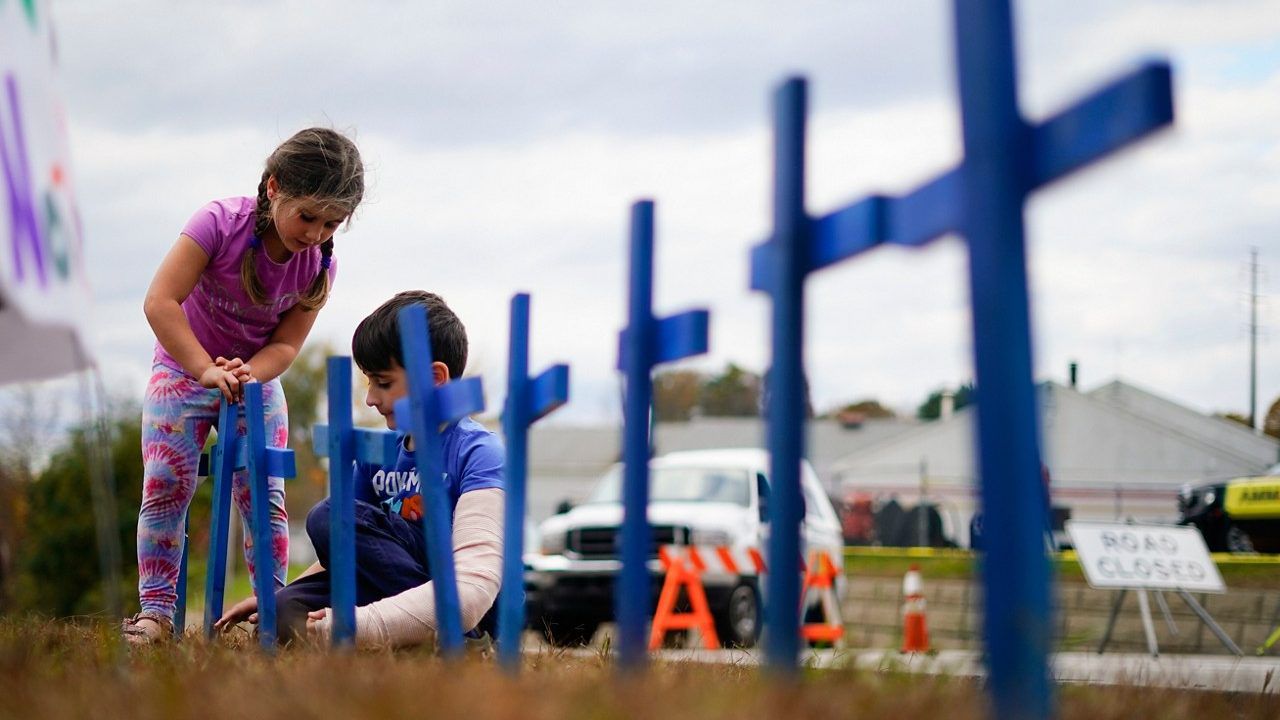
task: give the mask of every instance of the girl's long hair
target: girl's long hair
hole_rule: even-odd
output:
[[[271,201],[267,195],[267,180],[274,175],[278,188],[275,200],[279,201],[307,197],[315,199],[325,206],[342,211],[348,219],[362,200],[364,189],[363,165],[358,150],[353,142],[342,134],[330,129],[316,127],[300,131],[283,143],[267,158],[258,188],[255,233],[259,239],[272,227]],[[332,237],[321,246],[323,261],[315,278],[299,298],[299,304],[307,310],[316,310],[325,304],[330,289],[328,265],[333,253],[334,242]],[[256,271],[256,255],[262,249],[259,242],[252,244],[243,257],[240,270],[242,285],[251,301],[259,306],[272,300]]]

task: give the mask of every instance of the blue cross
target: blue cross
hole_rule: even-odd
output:
[[[438,387],[434,385],[426,309],[419,305],[412,305],[401,310],[398,317],[403,355],[409,382],[409,396],[394,403],[398,427],[410,429],[415,443],[414,452],[423,504],[423,525],[436,603],[437,639],[443,657],[457,659],[464,649],[455,567],[452,552],[452,528],[451,505],[440,480],[443,470],[441,426],[485,409],[480,378],[457,379]]]
[[[510,312],[510,329],[507,395],[502,420],[506,449],[503,578],[498,603],[498,656],[503,667],[512,673],[519,669],[520,637],[525,621],[523,585],[523,524],[525,520],[528,431],[530,425],[566,403],[569,396],[569,367],[563,364],[554,365],[532,379],[528,375],[529,315],[529,294],[519,293],[512,297]]]
[[[621,571],[616,583],[614,596],[619,639],[619,654],[623,666],[634,668],[643,666],[646,656],[645,630],[651,599],[651,586],[646,564],[653,549],[653,537],[647,518],[649,472],[652,383],[651,372],[655,365],[707,352],[709,313],[705,310],[695,310],[664,318],[655,318],[652,312],[653,260],[653,201],[640,200],[631,207],[630,252],[629,324],[619,335],[619,369],[623,371],[626,385],[624,408],[624,438],[623,521],[621,531]]]
[[[1042,497],[1037,416],[1034,398],[1022,208],[1028,194],[1172,122],[1171,70],[1166,62],[1149,62],[1044,121],[1028,123],[1018,109],[1011,14],[1007,0],[955,0],[957,62],[965,156],[960,165],[900,197],[872,196],[817,218],[807,215],[804,205],[805,80],[789,79],[775,94],[775,202],[773,238],[752,250],[752,287],[773,295],[773,391],[768,413],[775,493],[770,549],[774,569],[766,611],[767,659],[771,667],[794,672],[798,647],[798,588],[788,563],[798,555],[799,492],[798,463],[803,454],[802,295],[805,275],[884,243],[917,246],[953,231],[968,238],[972,300],[983,511],[993,522],[984,564],[985,634],[991,688],[998,717],[1048,717],[1050,704],[1047,656],[1051,640],[1050,579],[1040,540],[1046,510]]]
[[[297,472],[293,450],[266,447],[265,426],[261,383],[245,384],[243,404],[223,401],[220,406],[217,430],[218,443],[210,450],[209,475],[213,478],[209,559],[206,574],[204,626],[205,637],[214,637],[214,623],[222,616],[225,590],[226,562],[231,502],[232,476],[236,470],[245,469],[250,487],[255,574],[253,582],[258,598],[259,638],[263,648],[269,652],[275,650],[276,624],[273,543],[269,516],[268,477],[293,478]],[[178,634],[185,623],[186,585],[188,545],[184,537],[175,628]],[[237,425],[241,415],[245,420],[246,436],[238,436]]]
[[[350,647],[355,638],[356,568],[354,522],[354,491],[352,469],[355,462],[389,466],[397,459],[399,450],[397,432],[355,427],[352,418],[352,363],[350,357],[334,356],[327,359],[328,411],[328,425],[313,426],[312,446],[318,457],[329,457],[329,495],[330,532],[329,545],[330,611],[332,615],[332,643],[335,648]]]

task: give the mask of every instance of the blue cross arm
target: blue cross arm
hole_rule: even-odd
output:
[[[655,344],[653,354],[654,364],[666,363],[707,352],[709,332],[709,311],[700,309],[653,320],[653,336]],[[625,361],[630,343],[630,335],[634,330],[628,327],[619,334],[618,369],[625,370]]]
[[[430,389],[427,398],[430,418],[442,423],[451,422],[484,410],[483,384],[479,377],[457,379]],[[411,409],[408,398],[402,398],[393,405],[398,427],[413,428]]]
[[[1171,67],[1166,61],[1146,62],[1136,70],[1108,84],[1069,108],[1051,117],[1032,129],[1034,153],[1031,182],[1033,187],[1041,187],[1131,143],[1172,122],[1174,115]]]
[[[354,444],[354,459],[359,462],[381,465],[389,465],[395,461],[399,454],[398,435],[395,431],[364,428],[353,428]],[[317,424],[312,428],[312,444],[317,457],[328,457],[328,445],[329,425]]]
[[[691,356],[706,353],[708,349],[709,325],[709,310],[692,310],[672,316],[659,319],[657,323],[657,352],[655,358],[656,363],[669,362]]]
[[[296,459],[293,450],[285,448],[266,448],[266,469],[269,477],[290,478],[296,477]],[[247,467],[246,443],[243,438],[237,438],[234,449],[235,461],[234,470],[240,470]],[[209,454],[201,454],[198,463],[197,475],[201,477],[208,477],[212,469]]]
[[[290,478],[296,477],[296,469],[295,454],[292,449],[282,448],[266,448],[266,457],[267,475],[271,477]]]
[[[872,195],[811,220],[807,273],[826,268],[884,243],[912,246],[918,246],[958,228],[960,207],[960,172],[953,169],[926,183],[907,195],[900,197]],[[752,250],[750,286],[753,290],[769,291],[774,248],[772,241],[756,245]]]
[[[1172,70],[1166,61],[1153,61],[1099,89],[1071,107],[1030,128],[1032,152],[1027,191],[1042,187],[1173,122]],[[806,273],[818,270],[884,243],[917,246],[961,228],[961,169],[953,168],[902,197],[889,198],[873,195],[811,221],[809,262]],[[770,241],[751,249],[751,289],[769,291],[774,246]]]
[[[531,381],[528,387],[528,405],[526,415],[533,423],[567,403],[569,395],[569,367],[564,364],[557,364],[547,369]]]

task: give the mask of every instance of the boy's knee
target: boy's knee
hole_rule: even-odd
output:
[[[308,535],[314,544],[323,539],[327,544],[330,522],[330,500],[326,498],[315,505],[308,513],[305,524]]]
[[[307,636],[307,618],[311,609],[307,603],[297,598],[282,598],[278,593],[277,598],[277,639],[280,644],[285,645],[300,641]]]
[[[329,499],[326,498],[314,506],[308,513],[305,524],[307,534],[317,555],[317,560],[323,565],[327,566],[330,534],[330,520]]]

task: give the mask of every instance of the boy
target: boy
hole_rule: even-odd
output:
[[[423,643],[435,634],[434,596],[423,534],[421,497],[411,437],[401,432],[399,457],[386,467],[358,463],[354,466],[356,559],[357,644],[402,646]],[[495,435],[467,417],[442,430],[443,478],[453,517],[453,546],[464,629],[493,632],[493,608],[501,580],[504,451]],[[433,359],[432,373],[437,386],[461,375],[467,359],[467,336],[462,323],[440,297],[420,290],[399,293],[358,324],[352,343],[353,358],[370,383],[365,403],[382,414],[389,429],[397,429],[393,403],[409,393],[398,329],[398,313],[403,308],[416,303],[426,307]],[[319,558],[292,583],[276,593],[281,643],[312,633],[325,637],[329,631],[330,574],[324,569],[329,557],[329,499],[324,499],[310,511],[305,527]],[[248,598],[230,609],[216,624],[220,629],[247,618],[256,610],[256,598]]]

